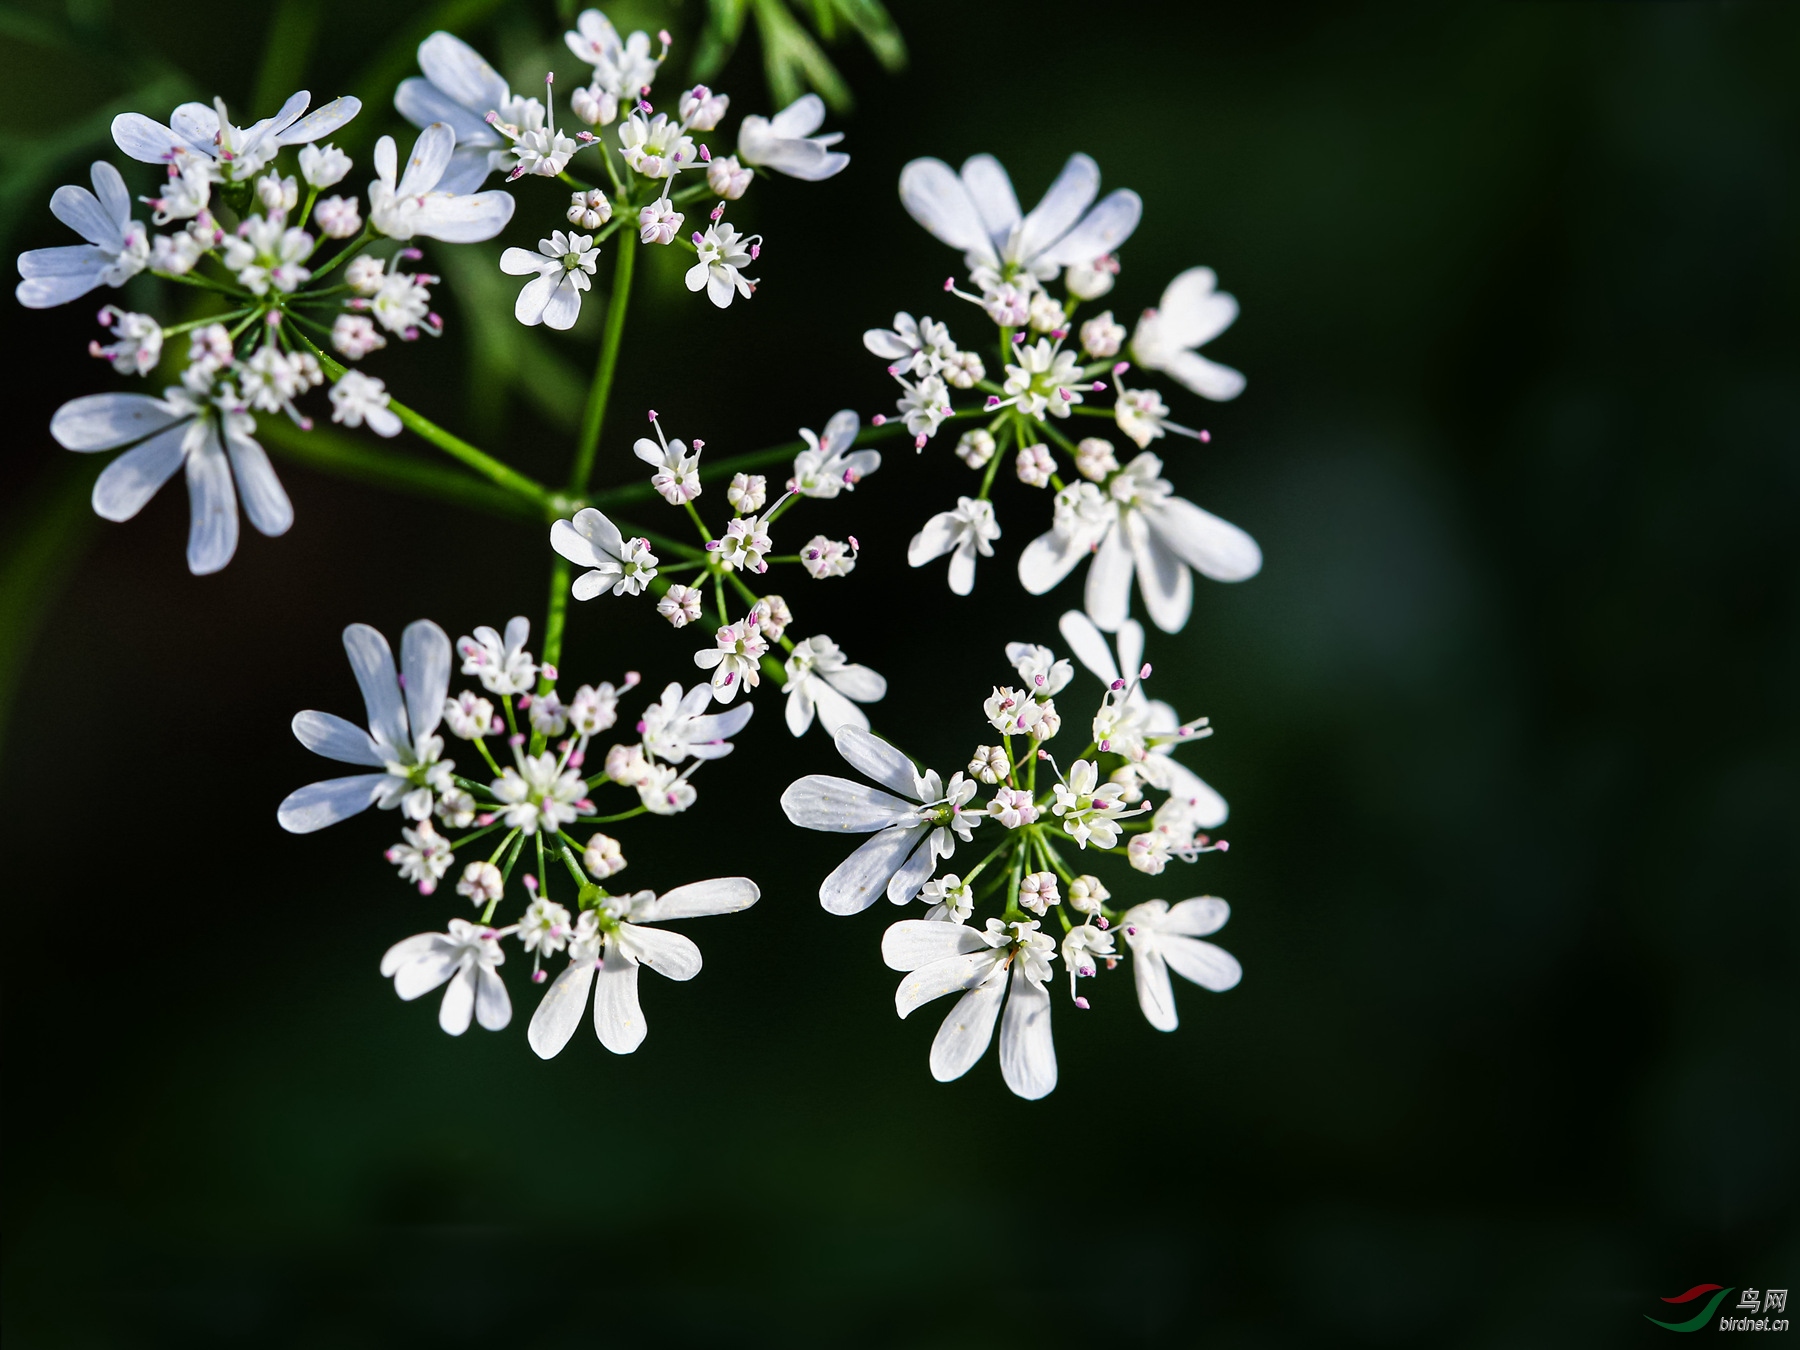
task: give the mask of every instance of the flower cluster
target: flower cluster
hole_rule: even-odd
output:
[[[951,992],[961,994],[931,1045],[930,1069],[939,1082],[959,1078],[982,1056],[1000,1021],[1000,1062],[1005,1083],[1022,1098],[1042,1098],[1057,1084],[1048,987],[1060,956],[1075,1007],[1090,1007],[1079,983],[1131,956],[1140,1006],[1153,1027],[1170,1031],[1177,1023],[1168,970],[1217,992],[1234,987],[1242,973],[1235,958],[1200,938],[1224,926],[1229,908],[1215,897],[1117,906],[1102,877],[1073,869],[1102,854],[1145,876],[1159,876],[1169,864],[1227,848],[1204,833],[1225,821],[1227,804],[1173,752],[1211,734],[1206,718],[1184,722],[1168,704],[1147,696],[1142,626],[1125,619],[1113,646],[1087,615],[1070,610],[1059,625],[1071,652],[1104,686],[1087,745],[1063,772],[1047,745],[1063,728],[1056,700],[1074,679],[1072,663],[1039,644],[1013,643],[1006,648],[1020,684],[996,687],[981,709],[993,734],[948,781],[861,727],[845,726],[834,738],[840,756],[873,784],[821,774],[792,782],[780,800],[791,822],[804,828],[872,836],[822,881],[819,900],[831,914],[859,913],[884,894],[897,906],[920,900],[928,906],[923,919],[904,919],[889,927],[881,948],[888,966],[907,973],[895,996],[900,1017]],[[990,822],[1000,836],[967,871],[938,875],[938,869]]]
[[[566,1045],[598,972],[595,1027],[604,1046],[627,1054],[643,1040],[645,1026],[635,991],[640,963],[684,981],[700,970],[700,955],[689,939],[644,925],[748,908],[760,894],[746,877],[680,886],[658,898],[650,890],[616,895],[604,885],[628,866],[619,840],[598,830],[580,840],[574,828],[684,811],[696,801],[691,775],[701,762],[725,756],[754,711],[749,706],[709,715],[709,687],[670,684],[637,722],[638,742],[610,746],[599,774],[584,774],[591,741],[617,724],[620,697],[639,683],[637,676],[577,688],[565,702],[556,689],[558,674],[527,651],[529,622],[516,616],[503,633],[482,626],[452,645],[441,627],[424,619],[407,627],[398,668],[384,635],[365,624],[346,628],[343,642],[365,703],[367,730],[335,714],[306,710],[292,721],[296,739],[319,755],[371,771],[309,784],[289,795],[278,809],[278,822],[292,833],[311,833],[373,807],[400,810],[402,839],[385,853],[402,878],[428,896],[455,870],[455,891],[480,911],[478,920],[451,919],[444,933],[419,934],[392,947],[381,966],[408,1000],[449,983],[439,1011],[443,1030],[460,1035],[473,1019],[496,1031],[510,1022],[511,1002],[496,968],[504,962],[503,939],[515,936],[532,959],[532,982],[544,982],[543,960],[567,949],[570,965],[549,989],[530,1026],[529,1043],[546,1058]],[[528,846],[536,869],[522,874],[523,908],[516,923],[495,928],[495,917]],[[474,747],[487,781],[458,775],[441,729]],[[637,805],[602,816],[589,794],[609,785],[636,793]],[[556,866],[568,872],[573,909],[550,898]],[[454,657],[480,687],[449,696]]]
[[[865,348],[882,359],[901,388],[897,411],[920,451],[951,421],[983,419],[956,440],[956,456],[980,475],[977,491],[928,521],[911,542],[908,561],[916,568],[949,554],[949,585],[960,596],[973,590],[977,557],[990,556],[1001,533],[991,496],[1000,467],[1007,463],[1026,487],[1054,490],[1050,528],[1027,547],[1019,563],[1020,581],[1031,594],[1046,593],[1091,554],[1084,606],[1097,625],[1113,632],[1127,617],[1134,573],[1149,617],[1164,632],[1180,631],[1192,610],[1192,570],[1220,581],[1243,580],[1260,570],[1260,550],[1245,532],[1175,496],[1150,445],[1172,434],[1205,443],[1211,435],[1173,422],[1158,390],[1125,383],[1133,364],[1119,358],[1126,345],[1139,367],[1168,376],[1206,399],[1231,399],[1243,390],[1244,378],[1195,350],[1232,324],[1238,307],[1207,268],[1192,268],[1175,278],[1130,334],[1109,309],[1085,318],[1078,310],[1111,294],[1120,271],[1117,251],[1138,226],[1142,202],[1132,190],[1118,189],[1097,202],[1099,171],[1093,160],[1077,153],[1032,212],[1023,215],[1006,172],[991,155],[974,156],[957,173],[936,158],[912,161],[901,174],[900,197],[913,217],[939,239],[963,251],[972,290],[947,280],[945,292],[976,305],[998,330],[992,371],[978,350],[959,348],[944,321],[898,313],[891,328],[865,332]],[[1125,438],[1138,452],[1123,464],[1107,430]],[[1080,436],[1075,416],[1112,423]]]
[[[733,515],[718,533],[706,524],[694,503],[702,496],[701,441],[669,440],[655,411],[648,415],[658,439],[638,438],[633,449],[653,470],[651,484],[668,505],[684,509],[698,533],[699,545],[657,544],[676,559],[664,562],[646,536],[628,538],[610,518],[591,506],[553,525],[549,541],[558,554],[586,570],[574,578],[570,592],[579,601],[610,591],[614,596],[656,594],[656,608],[676,629],[701,622],[711,604],[715,641],[693,654],[696,666],[709,672],[712,695],[721,704],[733,702],[740,690],[757,688],[766,672],[786,689],[788,726],[795,736],[802,736],[818,717],[829,735],[848,725],[867,729],[868,719],[859,706],[885,697],[886,681],[876,672],[847,660],[839,646],[824,634],[797,640],[788,633],[794,617],[785,598],[752,587],[745,574],[759,579],[777,565],[796,565],[818,580],[845,576],[855,567],[859,546],[854,535],[841,542],[818,533],[791,555],[776,555],[771,531],[778,520],[803,499],[834,500],[881,466],[877,450],[855,448],[860,420],[852,410],[835,413],[821,434],[800,430],[803,445],[782,493],[771,503],[764,474],[734,473],[725,496]],[[784,664],[772,654],[777,647],[788,653]]]

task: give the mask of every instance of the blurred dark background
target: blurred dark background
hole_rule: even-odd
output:
[[[655,257],[631,324],[601,475],[626,482],[643,407],[721,455],[780,441],[845,405],[883,411],[892,388],[857,336],[902,306],[981,326],[936,289],[956,261],[900,211],[893,183],[908,157],[998,152],[1029,205],[1075,148],[1147,204],[1111,305],[1133,315],[1183,266],[1211,264],[1245,312],[1208,352],[1249,374],[1241,401],[1175,412],[1213,430],[1211,446],[1164,445],[1178,489],[1257,535],[1268,566],[1239,588],[1203,585],[1187,632],[1151,640],[1160,693],[1219,728],[1191,760],[1232,802],[1231,853],[1122,892],[1225,895],[1245,983],[1224,997],[1180,986],[1181,1030],[1149,1031],[1121,971],[1082,1016],[1057,1001],[1061,1087],[1037,1105],[1010,1097],[990,1056],[960,1083],[934,1085],[924,1064],[936,1012],[897,1022],[877,948],[889,911],[834,920],[813,893],[844,847],[786,826],[774,799],[792,775],[831,768],[824,739],[788,740],[774,694],[685,818],[621,829],[638,886],[744,870],[765,885],[753,912],[689,925],[708,963],[690,986],[644,979],[650,1039],[635,1057],[610,1057],[585,1032],[547,1065],[522,1038],[533,998],[514,955],[515,1027],[454,1042],[375,974],[381,951],[462,905],[418,896],[382,862],[394,817],[372,815],[306,839],[276,829],[274,804],[320,769],[285,730],[297,708],[359,709],[337,632],[431,615],[452,633],[542,610],[548,555],[537,531],[280,467],[299,519],[278,542],[249,533],[223,575],[190,578],[179,485],[123,527],[87,513],[92,465],[54,448],[45,426],[61,400],[125,382],[83,354],[94,305],[13,315],[4,540],[7,855],[5,1337],[21,1346],[751,1345],[1588,1346],[1655,1341],[1662,1297],[1698,1284],[1795,1286],[1795,724],[1800,413],[1795,337],[1798,12],[1786,5],[1178,6],[919,3],[895,8],[913,64],[890,76],[852,39],[830,50],[853,89],[849,171],[826,185],[759,184],[737,214],[768,237],[757,298],[715,313]],[[568,58],[552,8],[488,3],[243,6],[69,0],[0,16],[0,205],[11,251],[67,241],[44,207],[56,183],[81,182],[111,113],[218,94],[257,117],[290,89],[391,91],[424,32],[452,26],[527,88]],[[1006,638],[1050,640],[1074,587],[1028,601],[1009,571],[1046,507],[1016,483],[1000,492],[1005,539],[967,602],[903,564],[907,536],[971,481],[940,441],[804,524],[865,543],[852,579],[788,587],[803,618],[893,679],[876,721],[939,765],[966,756]],[[427,265],[464,286],[445,336],[374,360],[397,394],[545,478],[561,474],[601,307],[567,340],[520,334],[491,255],[549,229],[563,198],[527,183],[515,230],[485,249],[430,248]],[[577,607],[563,669],[574,678],[692,679],[691,649],[640,602]],[[675,27],[674,91],[704,8],[613,8],[619,27]],[[743,112],[769,108],[753,33],[717,81]],[[362,184],[374,135],[403,129],[380,92],[348,134]]]

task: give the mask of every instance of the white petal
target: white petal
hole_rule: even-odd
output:
[[[289,832],[298,834],[311,833],[366,810],[388,779],[385,774],[351,776],[309,784],[288,795],[277,808],[278,823]]]
[[[634,907],[631,917],[634,922],[645,923],[739,912],[755,904],[760,897],[760,890],[754,881],[745,877],[726,877],[697,882],[678,887],[640,906]]]
[[[1099,628],[1109,631],[1116,630],[1129,616],[1129,601],[1133,564],[1132,554],[1121,527],[1110,529],[1101,543],[1087,576],[1084,597],[1084,608]]]
[[[460,1036],[466,1032],[472,1020],[475,1000],[476,971],[472,965],[459,971],[450,981],[440,1005],[439,1024],[442,1030],[453,1036]]]
[[[821,445],[827,456],[843,453],[848,450],[859,431],[861,421],[853,409],[843,409],[834,414],[825,426],[821,439]]]
[[[882,892],[895,872],[931,830],[927,825],[894,825],[875,834],[832,872],[820,885],[820,903],[830,913],[844,915],[857,913],[869,907]]]
[[[943,242],[967,253],[974,253],[983,261],[997,265],[999,260],[986,231],[979,211],[962,181],[948,165],[937,159],[926,158],[912,161],[905,166],[900,177],[899,190],[903,205],[916,221]]]
[[[209,426],[200,445],[190,447],[185,459],[186,475],[190,501],[190,523],[187,559],[191,572],[196,575],[210,574],[223,568],[234,554],[238,535],[238,515],[229,462],[218,442],[216,430]]]
[[[89,168],[94,191],[103,208],[117,226],[122,227],[129,221],[132,211],[132,199],[120,173],[111,163],[96,160]]]
[[[1093,674],[1109,686],[1122,677],[1108,642],[1089,616],[1079,611],[1064,612],[1059,621],[1059,630],[1075,656]]]
[[[500,233],[510,221],[516,206],[515,198],[503,191],[492,190],[465,196],[431,198],[411,216],[414,234],[451,243],[471,243],[485,241]]]
[[[439,987],[457,971],[460,956],[437,934],[425,934],[423,945],[408,959],[394,968],[396,994],[405,1001],[411,1001]]]
[[[1135,983],[1141,1010],[1152,1027],[1162,1031],[1174,1031],[1179,1023],[1167,970],[1153,937],[1132,948],[1132,960]]]
[[[1086,214],[1078,225],[1042,255],[1039,263],[1060,266],[1090,263],[1103,255],[1116,251],[1134,232],[1141,218],[1143,204],[1137,193],[1121,188],[1111,193]]]
[[[545,280],[551,280],[553,289],[542,311],[542,318],[544,325],[554,330],[565,331],[573,327],[579,316],[581,301],[581,292],[573,285],[568,283],[565,276],[553,275]]]
[[[1007,1085],[1016,1095],[1028,1100],[1039,1100],[1053,1090],[1057,1082],[1057,1067],[1051,1027],[1051,999],[1047,988],[1026,978],[1023,963],[1016,962],[1013,969],[1010,993],[1001,1030],[999,1055],[1003,1078]]]
[[[1236,958],[1215,945],[1195,938],[1169,934],[1165,930],[1157,939],[1158,948],[1168,966],[1183,977],[1213,992],[1224,992],[1236,986],[1242,979],[1242,969]]]
[[[612,553],[601,551],[589,536],[576,528],[569,521],[557,520],[552,526],[550,539],[553,549],[562,556],[582,566],[600,568],[616,567],[618,557],[623,545],[621,538]],[[580,516],[592,515],[604,521],[600,514],[592,508],[586,508]],[[617,538],[618,531],[613,526],[612,533]]]
[[[296,714],[291,724],[293,732],[302,745],[316,754],[342,762],[378,768],[383,767],[385,758],[368,732],[343,718],[330,713],[308,710]]]
[[[487,170],[485,150],[500,143],[498,135],[485,121],[482,115],[458,103],[425,78],[411,77],[401,82],[396,90],[394,104],[397,111],[415,126],[422,128],[435,122],[446,122],[455,133],[459,152],[467,146],[482,150],[480,157],[483,177]],[[447,186],[448,178],[439,181],[439,190],[460,191]]]
[[[947,574],[949,588],[954,594],[965,596],[971,593],[974,585],[976,570],[976,548],[973,539],[964,539],[952,554]]]
[[[965,161],[961,169],[961,180],[980,217],[983,227],[996,246],[1002,246],[1021,219],[1021,210],[1009,177],[996,158],[988,154],[979,154]]]
[[[799,827],[823,831],[865,833],[879,830],[911,817],[915,809],[911,803],[864,784],[830,775],[810,775],[794,781],[781,795],[780,803],[790,822]],[[908,789],[912,785],[908,768]]]
[[[119,222],[112,218],[93,193],[84,187],[65,185],[57,189],[51,198],[50,209],[54,216],[89,242],[112,252],[117,252],[122,244],[122,233]]]
[[[934,873],[938,857],[926,838],[894,873],[889,880],[886,893],[890,901],[897,904],[909,903]]]
[[[979,1060],[991,1041],[995,1022],[1005,994],[1006,984],[1004,975],[998,971],[989,980],[966,993],[946,1017],[934,1039],[930,1054],[930,1070],[936,1081],[947,1082],[960,1078]]]
[[[812,725],[815,717],[815,704],[810,691],[816,681],[810,678],[797,678],[789,682],[786,695],[785,718],[790,733],[796,737],[804,736]]]
[[[1079,153],[1072,155],[1041,201],[1022,222],[1016,253],[1019,260],[1029,262],[1056,242],[1074,226],[1097,194],[1100,180],[1099,168],[1089,156]],[[1097,254],[1083,260],[1090,262]]]
[[[626,944],[630,953],[643,965],[670,979],[685,981],[694,978],[702,969],[702,957],[697,945],[683,934],[626,923],[620,925],[620,941]]]
[[[871,329],[864,332],[863,339],[865,348],[873,354],[888,360],[896,360],[910,358],[914,349],[891,330]]]
[[[115,117],[111,125],[111,131],[116,145],[128,156],[140,162],[162,164],[181,141],[170,128],[138,113],[124,113]]]
[[[909,797],[913,797],[916,772],[912,760],[894,746],[869,732],[854,728],[847,728],[833,737],[835,746],[846,762],[876,783]]]
[[[402,654],[405,699],[412,743],[435,731],[440,722],[449,684],[452,650],[450,641],[442,629],[429,620],[419,620],[409,625],[403,633]]]
[[[869,726],[868,718],[859,708],[824,679],[811,682],[811,691],[815,698],[819,719],[827,734],[834,736],[844,726],[867,730]]]
[[[810,136],[823,124],[826,109],[822,99],[815,93],[806,93],[769,119],[770,129],[775,136],[785,139],[795,139]]]
[[[896,1013],[903,1019],[920,1006],[954,992],[970,990],[994,975],[995,967],[1005,959],[1005,953],[988,947],[977,940],[978,950],[950,955],[927,963],[914,970],[901,981],[895,996]],[[933,921],[911,921],[942,929],[955,929],[962,926]]]
[[[1164,761],[1161,767],[1170,796],[1190,803],[1189,813],[1196,824],[1203,829],[1213,829],[1223,824],[1228,816],[1228,805],[1219,793],[1185,766],[1170,756],[1157,755],[1149,762]]]
[[[1157,925],[1159,933],[1171,933],[1194,937],[1208,936],[1223,927],[1229,918],[1229,904],[1218,897],[1205,896],[1185,900],[1171,907]]]
[[[647,1030],[638,997],[638,966],[614,943],[608,943],[604,962],[597,974],[594,1007],[594,1027],[603,1047],[616,1054],[631,1054],[644,1040]]]
[[[466,43],[446,32],[435,32],[421,43],[417,55],[420,68],[428,79],[454,101],[480,116],[497,109],[508,100],[510,91],[504,79]]]
[[[542,270],[541,265],[545,260],[542,254],[517,247],[508,247],[502,254],[498,264],[502,272],[509,275],[539,275]]]
[[[412,744],[392,653],[385,636],[369,625],[356,623],[347,626],[343,633],[343,643],[364,701],[370,732],[377,743],[395,752]]]
[[[351,96],[342,96],[335,99],[295,122],[278,136],[279,145],[290,146],[312,142],[331,134],[353,119],[361,110],[360,100]]]
[[[67,450],[94,451],[113,448],[133,442],[184,419],[185,415],[173,413],[161,400],[144,395],[125,393],[105,393],[81,397],[63,404],[52,418],[50,429],[53,438]]]
[[[1182,561],[1156,538],[1141,515],[1133,512],[1125,521],[1136,566],[1136,579],[1152,621],[1165,633],[1179,632],[1190,618],[1192,603],[1192,576]]]
[[[512,1008],[504,982],[496,969],[480,964],[475,970],[475,1018],[483,1028],[492,1031],[502,1030],[511,1022]]]
[[[132,448],[109,464],[96,481],[92,495],[93,510],[103,518],[115,521],[131,520],[182,465],[188,427],[177,425]]]
[[[1080,536],[1065,536],[1052,529],[1032,540],[1021,553],[1018,568],[1018,574],[1022,587],[1031,594],[1043,594],[1062,581],[1076,565],[1092,551],[1091,542]]]
[[[447,123],[434,123],[421,130],[402,172],[396,192],[401,197],[423,195],[435,189],[447,166],[455,147],[455,133]]]
[[[171,115],[170,127],[177,141],[211,158],[217,158],[215,140],[220,130],[219,118],[214,107],[209,103],[189,102],[178,106]]]
[[[102,284],[104,271],[113,264],[111,256],[102,250],[85,245],[36,250],[20,255],[20,270],[24,277],[15,288],[16,299],[24,308],[45,309],[66,304],[87,294]]]
[[[564,1048],[573,1035],[585,1010],[596,969],[592,961],[573,962],[553,981],[532,1017],[527,1034],[529,1047],[542,1059],[552,1058]]]
[[[391,188],[394,186],[397,169],[397,145],[391,136],[383,135],[377,142],[371,158],[379,179]]]
[[[1183,499],[1170,497],[1144,514],[1150,526],[1173,553],[1202,574],[1219,581],[1240,581],[1255,575],[1260,569],[1262,558],[1259,546],[1245,531]]]
[[[412,936],[395,944],[384,954],[380,966],[380,973],[383,978],[391,978],[403,966],[425,955],[435,947],[441,935],[433,933],[425,933]]]
[[[967,925],[924,920],[900,920],[889,926],[883,937],[881,948],[883,959],[890,969],[898,971],[914,971],[948,958],[982,950],[994,951],[985,942],[981,933]]]
[[[1144,628],[1135,620],[1128,620],[1119,627],[1117,638],[1120,670],[1133,672],[1134,676],[1142,668],[1145,643]],[[1172,729],[1180,725],[1180,718],[1169,705],[1152,701],[1152,706],[1157,709],[1161,728]]]
[[[1156,311],[1160,343],[1173,348],[1197,348],[1227,329],[1239,314],[1239,306],[1234,296],[1216,290],[1216,276],[1211,268],[1195,267],[1180,273],[1166,287]]]
[[[910,567],[918,567],[956,548],[959,536],[958,523],[955,512],[942,512],[930,518],[910,542],[907,556]]]
[[[227,431],[225,439],[244,512],[254,527],[266,536],[278,536],[286,532],[294,522],[292,505],[277,477],[266,453],[257,441]]]
[[[858,664],[848,664],[823,676],[824,681],[847,697],[861,703],[879,701],[884,698],[887,691],[887,682],[883,676],[869,668]]]
[[[466,136],[457,118],[448,119],[457,132],[458,146],[436,189],[462,199],[475,194],[492,171],[489,164],[489,152],[499,139],[483,124],[482,131],[488,133],[485,139],[476,139],[473,132]]]

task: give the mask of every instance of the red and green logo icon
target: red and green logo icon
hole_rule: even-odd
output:
[[[1720,1302],[1731,1292],[1732,1288],[1710,1283],[1697,1285],[1680,1294],[1662,1299],[1664,1303],[1675,1305],[1691,1305],[1709,1295],[1704,1307],[1689,1319],[1675,1322],[1659,1320],[1646,1314],[1646,1318],[1656,1325],[1675,1332],[1695,1332],[1708,1325]]]

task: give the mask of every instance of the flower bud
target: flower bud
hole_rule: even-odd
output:
[[[325,237],[336,239],[350,238],[362,229],[362,220],[358,203],[355,199],[337,196],[322,199],[316,206],[313,219]]]
[[[996,449],[995,438],[986,429],[978,429],[962,434],[954,451],[960,459],[971,468],[980,469],[991,459]]]
[[[586,230],[597,230],[611,219],[613,210],[610,202],[602,191],[595,189],[589,191],[573,193],[566,217],[571,224]]]
[[[681,120],[688,129],[706,132],[715,129],[726,113],[730,101],[727,95],[713,93],[706,85],[697,85],[681,95],[678,105]]]
[[[597,86],[587,86],[576,89],[571,97],[571,107],[577,118],[591,126],[604,126],[616,119],[619,109],[618,100],[615,95]]]
[[[343,180],[353,166],[349,156],[333,145],[305,144],[299,152],[299,164],[302,176],[309,186],[316,189],[331,187]]]
[[[728,156],[712,160],[707,169],[707,181],[710,191],[727,200],[737,200],[743,196],[754,176],[753,170],[742,165],[736,156]]]
[[[1028,313],[1029,326],[1035,331],[1048,333],[1067,327],[1067,315],[1062,305],[1047,293],[1039,292],[1031,301]]]
[[[1077,469],[1085,478],[1098,482],[1120,468],[1111,444],[1102,438],[1088,436],[1078,443],[1075,459]]]
[[[638,217],[640,241],[645,244],[668,245],[677,237],[684,219],[682,213],[675,211],[665,197],[642,207]]]
[[[1008,773],[1008,763],[1002,747],[983,745],[976,747],[966,770],[971,777],[990,785],[998,783]]]
[[[1087,874],[1075,878],[1071,883],[1068,897],[1071,908],[1082,914],[1098,914],[1105,900],[1110,899],[1110,893],[1098,877]]]
[[[488,861],[475,861],[466,866],[456,887],[457,893],[468,898],[477,908],[500,898],[503,890],[504,880],[499,869]]]
[[[1101,298],[1113,289],[1114,280],[1120,269],[1116,258],[1108,253],[1089,263],[1069,265],[1065,273],[1065,285],[1071,296],[1083,301]]]
[[[1096,358],[1110,358],[1119,352],[1127,335],[1127,329],[1115,322],[1110,310],[1084,322],[1080,327],[1079,334],[1083,350],[1090,356]]]
[[[1042,488],[1048,485],[1054,468],[1054,463],[1045,445],[1039,444],[1020,448],[1016,457],[1016,472],[1019,480],[1029,486]]]
[[[1021,907],[1041,917],[1045,915],[1049,907],[1062,903],[1055,875],[1050,872],[1037,872],[1026,875],[1021,881],[1019,903]]]
[[[597,833],[590,837],[583,854],[583,867],[597,880],[603,881],[622,871],[627,866],[619,841],[603,833]]]

